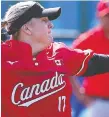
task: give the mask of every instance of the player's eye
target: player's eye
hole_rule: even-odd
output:
[[[46,18],[42,18],[42,21],[46,23],[48,23],[49,20]]]
[[[49,21],[45,19],[41,21],[43,21],[43,22],[47,23]]]

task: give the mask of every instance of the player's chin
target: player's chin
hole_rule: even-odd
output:
[[[51,44],[53,42],[53,38],[54,37],[50,36],[49,35],[48,40]]]

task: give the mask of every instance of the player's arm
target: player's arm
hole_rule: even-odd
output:
[[[82,87],[80,82],[78,81],[78,77],[73,77],[75,76],[72,77],[71,75],[70,80],[71,84],[73,88],[73,92],[76,97],[80,102],[84,104],[85,107],[86,105],[86,107],[90,105],[92,103],[93,99],[90,97],[86,95],[84,87]]]
[[[93,54],[92,58],[90,59],[88,63],[88,67],[85,72],[82,76],[90,76],[98,74],[100,74],[104,73],[109,72],[109,55],[97,54]]]
[[[70,75],[75,76],[92,76],[98,74],[102,74],[108,72],[109,72],[109,55],[97,54],[95,52],[94,54],[92,50],[85,50],[83,51],[79,49],[72,50],[67,48],[63,49],[62,48],[63,53],[64,65]]]
[[[90,48],[88,47],[94,47],[92,46],[93,40],[96,40],[94,39],[95,37],[94,33],[92,36],[91,32],[93,32],[91,30],[82,34],[76,39],[73,41],[72,45],[72,49],[80,49],[85,50]]]
[[[98,74],[102,74],[108,72],[109,72],[109,55],[99,54],[97,54],[87,50],[83,51],[78,52],[78,50],[77,53],[78,53],[77,56],[74,56],[75,60],[74,58],[74,62],[72,61],[74,64],[74,68],[72,65],[73,70],[74,69],[78,71],[74,73],[77,73],[73,75],[78,76],[92,76]]]

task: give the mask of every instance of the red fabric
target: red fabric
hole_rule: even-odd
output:
[[[76,74],[82,65],[82,64],[84,60],[87,56],[86,52],[83,52],[79,50],[73,50],[73,51],[67,48],[64,44],[60,43],[54,43],[49,47],[45,50],[41,52],[36,56],[35,55],[36,60],[33,60],[32,52],[31,48],[28,44],[14,40],[10,40],[3,44],[2,45],[2,52],[1,50],[2,56],[2,88],[2,113],[3,113],[10,117],[71,117],[70,97],[72,93],[72,87],[69,81],[69,76],[67,76],[72,74],[72,75]],[[86,61],[85,64],[87,64]],[[37,63],[39,64],[34,64]]]
[[[93,50],[94,52],[102,54],[109,54],[109,39],[105,37],[103,30],[101,27],[97,27],[83,34],[81,34],[79,38],[75,40],[72,46],[74,48],[84,49],[88,49],[88,48]],[[90,77],[85,78],[85,80],[83,84],[83,85],[85,88],[86,94],[89,95],[94,96],[98,96],[102,97],[109,98],[109,73],[105,73],[107,74],[98,75]]]
[[[100,0],[100,2],[98,2],[97,7],[97,15],[101,17],[104,16],[109,13],[109,1],[107,0]]]

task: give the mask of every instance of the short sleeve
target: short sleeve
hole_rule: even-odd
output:
[[[79,76],[83,75],[86,70],[88,66],[88,63],[91,58],[93,55],[93,51],[91,50],[85,50],[83,51],[79,49],[75,49],[75,50],[70,51],[65,54],[64,64],[66,68],[71,75]]]

